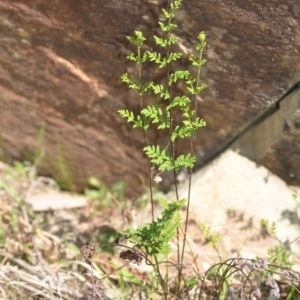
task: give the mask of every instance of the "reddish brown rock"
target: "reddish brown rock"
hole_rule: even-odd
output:
[[[1,144],[6,160],[20,159],[23,150],[34,152],[42,124],[47,124],[43,147],[51,157],[59,157],[58,144],[67,149],[65,156],[72,179],[77,187],[81,186],[84,178],[93,175],[110,184],[123,179],[128,181],[130,194],[135,194],[140,178],[146,174],[141,148],[142,144],[139,133],[133,132],[117,114],[117,110],[124,107],[136,109],[138,104],[136,97],[120,80],[120,74],[132,70],[132,65],[125,60],[129,47],[126,37],[136,29],[142,29],[147,37],[156,32],[160,9],[166,5],[167,1],[135,1],[89,0],[65,1],[14,0],[0,1],[0,131]],[[274,0],[266,1],[202,1],[190,0],[184,2],[178,16],[179,28],[176,34],[180,36],[187,52],[191,49],[192,42],[200,31],[206,30],[208,45],[205,54],[208,62],[203,71],[203,80],[209,87],[201,96],[200,115],[207,121],[207,127],[198,133],[196,146],[199,166],[215,154],[253,119],[283,95],[300,77],[299,47],[300,43],[300,5],[295,1]],[[164,142],[167,136],[150,132],[149,141]],[[148,66],[144,73],[149,79],[154,69]],[[274,151],[274,163],[267,163],[271,170],[278,159]],[[293,170],[294,166],[292,161],[290,173],[297,174]],[[155,74],[157,81],[164,74]],[[56,174],[64,171],[51,169]],[[184,144],[177,149],[184,151]],[[300,182],[300,178],[294,178],[295,182]],[[183,58],[182,67],[187,63]]]

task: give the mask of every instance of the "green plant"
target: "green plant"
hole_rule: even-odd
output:
[[[206,288],[206,282],[207,278],[214,282],[213,291],[214,299],[244,299],[246,294],[252,299],[260,299],[260,284],[264,282],[270,286],[277,300],[279,296],[279,290],[278,285],[272,277],[274,273],[289,270],[288,261],[288,255],[280,255],[280,251],[269,253],[274,256],[270,261],[260,258],[253,260],[240,257],[223,260],[211,267],[203,276],[185,276],[183,269],[185,258],[185,248],[187,244],[187,234],[189,219],[192,171],[196,159],[194,155],[194,140],[197,130],[206,125],[204,120],[198,117],[197,96],[206,86],[200,83],[201,68],[205,62],[202,57],[206,42],[206,36],[203,31],[198,35],[195,47],[197,54],[191,54],[188,59],[195,68],[195,72],[178,69],[178,62],[183,54],[177,51],[178,38],[175,31],[177,26],[174,22],[175,14],[183,0],[168,1],[169,9],[162,9],[164,21],[159,23],[161,36],[153,35],[153,40],[159,50],[150,50],[146,42],[146,38],[141,31],[135,31],[133,36],[128,37],[129,42],[135,47],[135,51],[126,57],[136,66],[136,71],[131,74],[126,73],[122,75],[122,81],[128,85],[129,89],[135,90],[139,99],[139,108],[138,112],[125,109],[119,110],[119,114],[131,124],[133,128],[141,130],[143,138],[143,150],[146,157],[148,175],[149,195],[151,206],[152,221],[137,228],[130,228],[120,232],[123,238],[131,242],[131,244],[117,244],[126,249],[120,253],[120,258],[139,265],[144,261],[153,268],[151,288],[146,290],[151,294],[150,298],[155,297],[157,293],[165,299],[190,299],[189,291],[194,288],[199,290],[193,299],[200,299]],[[160,199],[163,209],[161,218],[154,218],[154,187],[155,175],[165,171],[173,172],[176,198],[170,202]],[[180,199],[177,186],[176,177],[182,168],[187,168],[189,175],[189,187],[186,199]],[[162,82],[145,81],[143,76],[151,64],[164,71],[165,77]],[[169,138],[166,145],[154,145],[149,142],[149,133],[151,131],[164,131]],[[211,228],[200,223],[200,228],[207,241],[215,248],[220,235],[211,235]],[[183,139],[189,142],[189,151],[185,153],[178,153],[178,142]],[[170,243],[175,241],[177,252],[175,263],[170,259],[171,253]],[[124,298],[125,292],[124,273],[119,273],[119,283]],[[262,225],[273,234],[276,228],[274,223],[270,227],[267,221],[263,221]],[[179,82],[185,89],[185,93],[176,94],[176,86]],[[236,290],[230,286],[233,280],[239,278],[240,284]],[[170,279],[170,266],[175,267],[176,271],[176,276]],[[186,212],[182,223],[180,211],[186,204]],[[284,265],[278,265],[278,261],[283,261]],[[97,183],[97,188],[101,191],[101,186]],[[153,286],[157,287],[154,292]]]
[[[94,215],[98,213],[98,211],[113,204],[114,203],[121,210],[125,205],[124,197],[126,185],[126,182],[122,181],[117,182],[109,188],[104,184],[96,177],[90,177],[88,181],[90,188],[85,188],[84,191],[85,196],[91,200],[93,205],[93,209],[92,210],[91,215]]]
[[[298,198],[298,195],[297,194],[293,194],[292,196],[295,201],[296,202],[298,207],[300,207],[300,202]]]
[[[208,226],[203,223],[200,223],[199,226],[202,233],[204,237],[212,247],[216,247],[217,242],[219,241],[220,235],[219,233],[214,235],[211,234],[211,226]]]
[[[145,251],[147,255],[153,256],[161,254],[167,256],[171,251],[169,243],[171,239],[175,236],[176,230],[180,225],[181,223],[180,215],[178,213],[178,209],[184,205],[185,201],[176,201],[178,202],[165,203],[165,207],[162,213],[162,218],[158,218],[157,220],[150,223],[146,223],[140,228],[130,228],[127,230],[122,232],[122,236],[126,239],[134,243],[136,247]]]
[[[48,154],[43,148],[44,141],[46,132],[46,124],[44,123],[41,127],[38,134],[37,143],[35,148],[33,152],[28,151],[23,149],[21,152],[24,156],[26,160],[29,160],[32,164],[31,171],[37,171],[41,173],[51,174],[53,178],[63,190],[74,192],[75,190],[75,181],[74,174],[76,173],[77,177],[79,177],[78,171],[77,169],[75,173],[75,168],[72,162],[72,156],[69,150],[66,146],[61,143],[57,141],[55,145],[55,156],[53,157]],[[33,177],[37,174],[33,174],[31,176]]]
[[[137,229],[131,228],[121,233],[124,237],[134,243],[136,248],[142,250],[147,260],[150,255],[154,261],[149,261],[154,267],[166,300],[167,296],[168,286],[167,278],[163,279],[158,261],[158,255],[162,254],[166,256],[170,253],[169,243],[175,236],[177,240],[177,257],[178,273],[176,286],[178,295],[181,289],[182,275],[182,264],[184,257],[189,216],[190,196],[190,190],[185,201],[179,199],[177,186],[175,178],[182,168],[189,168],[189,180],[191,184],[192,171],[196,159],[194,155],[194,137],[197,130],[205,125],[205,121],[197,117],[197,102],[196,97],[206,86],[200,83],[200,76],[201,68],[205,61],[202,57],[203,50],[206,45],[206,37],[204,32],[199,33],[195,47],[198,54],[191,54],[188,59],[195,68],[195,77],[189,70],[178,70],[172,71],[170,66],[181,58],[182,53],[177,51],[178,37],[173,33],[177,26],[174,22],[175,13],[180,7],[182,0],[170,1],[169,10],[162,9],[165,21],[159,23],[162,36],[153,35],[153,40],[160,50],[154,51],[145,50],[145,44],[146,39],[141,31],[135,31],[133,36],[129,36],[128,40],[135,46],[136,52],[131,54],[126,57],[135,63],[137,68],[137,78],[127,73],[122,75],[122,81],[128,85],[130,89],[136,90],[139,96],[140,108],[138,113],[125,109],[118,112],[135,128],[141,129],[143,133],[144,146],[143,150],[146,155],[149,178],[150,199],[152,208],[152,222]],[[154,215],[153,186],[153,167],[157,172],[166,171],[173,171],[176,196],[175,202],[166,203],[161,217],[156,221]],[[158,69],[165,69],[165,81],[161,83],[145,82],[142,77],[143,67],[146,62],[152,62]],[[169,137],[168,145],[149,145],[147,138],[147,132],[152,128],[165,131]],[[176,146],[179,139],[188,139],[190,144],[189,154],[177,154]],[[178,211],[187,201],[187,207],[183,230],[180,228],[180,220]],[[174,88],[179,81],[183,81],[186,91],[186,95],[176,95]],[[153,104],[146,102],[146,95],[150,92],[160,97],[160,102]],[[180,120],[175,122],[175,114],[180,116]],[[183,232],[183,237],[180,241],[180,230]]]
[[[9,184],[9,181],[13,182],[18,180],[19,181],[24,179],[24,181],[31,180],[30,175],[30,169],[33,167],[27,162],[23,163],[16,161],[14,163],[14,169],[8,169],[4,172],[9,179],[7,183],[5,180],[0,179],[0,189],[4,189],[2,190],[14,200],[11,204],[11,214],[13,227],[15,232],[17,232],[17,228],[18,210],[20,206],[25,210],[27,214],[33,218],[36,217],[34,213],[27,203],[23,199],[20,195],[18,191],[14,188],[12,184]]]

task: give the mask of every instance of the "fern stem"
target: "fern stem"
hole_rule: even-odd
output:
[[[157,257],[158,256],[154,256],[155,261],[156,271],[158,275],[161,286],[163,290],[165,300],[169,299],[168,298],[168,282],[165,282],[161,274],[159,264]]]
[[[176,230],[177,250],[177,262],[179,266],[178,279],[178,291],[180,291],[180,284],[181,280],[182,268],[180,262],[181,254],[179,232],[180,234],[179,226]],[[171,137],[173,130],[174,125],[173,118],[173,109],[171,109],[170,112],[170,121],[169,136],[172,159],[174,162],[176,157],[175,158],[176,153],[175,148],[175,142],[172,141]],[[173,176],[175,191],[176,196],[176,200],[179,201],[178,185],[176,179],[176,171],[174,167],[173,169]],[[167,84],[168,82],[169,84],[170,75],[170,66],[171,65],[167,64]],[[172,100],[172,91],[168,83],[169,94],[170,95],[169,100],[169,104],[171,104]],[[169,44],[166,48],[166,57],[169,58],[170,54],[170,48]],[[170,40],[170,32],[168,29],[167,34],[167,40]],[[168,25],[170,26],[172,20],[171,16],[168,20]],[[168,7],[170,7],[170,0],[168,0]],[[171,8],[172,14],[173,12]],[[168,271],[168,266],[167,269]]]
[[[151,164],[150,160],[148,156],[146,156],[147,162],[147,167],[149,184],[151,209],[152,221],[154,221],[154,208],[153,189],[153,185],[151,173]],[[143,100],[143,94],[141,93],[142,83],[142,63],[138,63],[138,77],[140,88],[139,92],[140,96],[140,110],[141,112],[144,107]],[[142,127],[143,135],[144,147],[146,147],[148,145],[146,135],[146,131],[144,127],[144,119],[142,119]],[[137,49],[139,59],[141,59],[141,46],[138,46]]]
[[[200,65],[198,68],[198,70],[196,83],[196,87],[198,88],[200,84],[201,67]],[[197,95],[195,95],[195,113],[194,117],[196,121],[197,115],[198,103],[197,99]],[[202,61],[203,49],[202,47],[199,53],[199,62],[201,62]],[[192,137],[193,139],[193,136]]]
[[[185,253],[186,237],[188,229],[188,225],[190,209],[191,196],[192,180],[192,172],[193,172],[192,168],[189,168],[189,177],[188,188],[187,207],[186,212],[184,229],[183,238],[182,248],[181,257],[181,261],[183,261],[184,253]],[[195,94],[194,97],[194,108],[195,112],[194,116],[194,120],[196,123],[197,115],[197,111],[198,107],[197,102],[197,94]],[[196,88],[198,88],[200,84],[201,66],[201,64],[198,66],[198,69],[196,83]],[[193,134],[190,138],[190,152],[193,157],[194,154],[194,136]],[[201,63],[201,60],[202,62],[203,47],[199,52],[199,62]]]

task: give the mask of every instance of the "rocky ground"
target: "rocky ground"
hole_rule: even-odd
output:
[[[143,262],[141,266],[124,261],[119,258],[120,246],[116,245],[118,238],[117,230],[122,230],[130,226],[137,226],[150,219],[149,205],[143,198],[120,201],[111,194],[111,204],[103,206],[100,201],[91,201],[84,197],[61,192],[53,180],[36,176],[34,167],[18,164],[13,168],[1,163],[0,168],[0,207],[1,211],[0,252],[1,263],[0,272],[0,299],[147,299],[151,280],[152,269]],[[267,251],[280,244],[268,230],[240,211],[230,210],[226,211],[226,220],[217,228],[222,228],[220,239],[213,248],[209,243],[217,232],[213,226],[210,234],[204,235],[199,225],[199,215],[194,207],[189,223],[188,242],[184,271],[185,276],[195,276],[200,279],[211,266],[227,260],[227,267],[237,262],[236,258],[246,249],[252,249],[251,255],[258,255],[263,259],[267,258]],[[94,261],[97,266],[93,273],[95,277],[95,292],[92,294],[92,274],[90,265],[80,252],[80,247],[87,244],[93,245],[102,243],[112,243],[112,247],[106,251],[101,250]],[[188,292],[190,299],[215,299],[218,281],[207,277],[204,286],[199,283]],[[289,288],[289,282],[283,268],[275,277],[281,290],[281,297],[285,298]],[[241,277],[233,278],[226,299],[233,299],[237,289],[241,284]],[[296,267],[300,265],[299,257],[293,254],[292,259]],[[124,280],[126,289],[121,288],[120,275]],[[175,254],[170,256],[170,262],[176,262]],[[156,211],[157,217],[161,210],[157,204]],[[127,275],[120,270],[131,272],[132,276]],[[152,299],[159,299],[162,297],[154,294]],[[170,276],[176,270],[170,267]],[[203,295],[198,295],[202,287]],[[176,254],[176,243],[173,247]]]

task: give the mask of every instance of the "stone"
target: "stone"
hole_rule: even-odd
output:
[[[126,38],[136,29],[142,30],[147,37],[158,33],[156,21],[161,20],[160,10],[168,3],[154,0],[133,1],[97,0],[58,1],[20,0],[8,1],[0,0],[0,135],[2,159],[8,162],[18,159],[26,159],[29,153],[42,153],[37,151],[40,130],[45,123],[46,129],[41,148],[47,153],[44,165],[40,165],[40,172],[54,177],[69,189],[82,190],[89,176],[96,176],[109,186],[122,179],[128,183],[127,193],[131,196],[139,194],[147,173],[147,167],[142,153],[143,141],[139,132],[133,131],[115,112],[124,107],[137,111],[139,103],[137,95],[128,90],[119,78],[123,72],[134,72],[133,65],[124,58],[132,49]],[[299,54],[300,36],[300,4],[283,0],[271,0],[266,3],[217,0],[184,1],[177,15],[179,28],[175,32],[181,39],[180,48],[185,52],[183,60],[173,68],[188,66],[187,56],[192,50],[192,44],[200,31],[206,30],[208,45],[204,53],[207,62],[202,71],[202,79],[209,87],[199,96],[199,115],[206,120],[208,126],[197,134],[195,146],[198,169],[217,154],[257,116],[269,108],[273,104],[299,80],[300,70]],[[294,119],[288,121],[295,123],[295,139],[279,139],[273,148],[268,149],[270,154],[260,161],[283,178],[292,178],[287,174],[293,174],[293,184],[300,184],[296,161],[299,150],[298,108]],[[150,131],[148,137],[149,142],[166,145],[167,133]],[[153,67],[148,64],[144,70],[145,80],[151,79],[153,74],[156,82],[163,81],[164,72],[154,72]],[[188,150],[186,141],[182,141],[177,148],[179,154]],[[174,90],[174,95],[183,93],[180,85]],[[148,40],[147,47],[153,48],[153,40]],[[286,160],[284,169],[277,161]],[[149,96],[149,104],[157,100]]]
[[[299,185],[300,172],[297,166],[300,162],[300,156],[298,150],[298,145],[300,142],[299,135],[300,109],[300,85],[296,84],[294,88],[278,102],[273,105],[263,114],[258,116],[250,125],[241,136],[234,141],[230,148],[237,151],[243,155],[255,162],[264,165],[291,185]]]
[[[73,195],[66,192],[51,190],[51,191],[36,193],[28,195],[25,200],[31,207],[34,212],[39,212],[55,210],[62,210],[73,209],[82,207],[86,207],[88,205],[88,201],[85,197],[78,195]]]
[[[196,224],[203,223],[207,226],[211,226],[213,234],[221,234],[219,247],[224,255],[243,255],[249,258],[253,258],[257,255],[261,257],[267,257],[267,250],[279,245],[277,240],[267,235],[264,236],[260,223],[262,219],[267,220],[271,227],[273,221],[276,225],[276,236],[281,243],[296,254],[300,251],[299,231],[300,207],[292,196],[297,193],[299,202],[299,190],[286,185],[286,183],[263,166],[259,166],[245,157],[231,150],[227,150],[210,164],[195,173],[192,180],[190,204],[190,217]],[[179,199],[187,199],[188,191],[188,180],[178,185]],[[168,199],[174,199],[175,194],[172,190],[168,195]],[[189,231],[190,235],[195,236],[196,234]],[[300,262],[298,260],[298,269]]]

